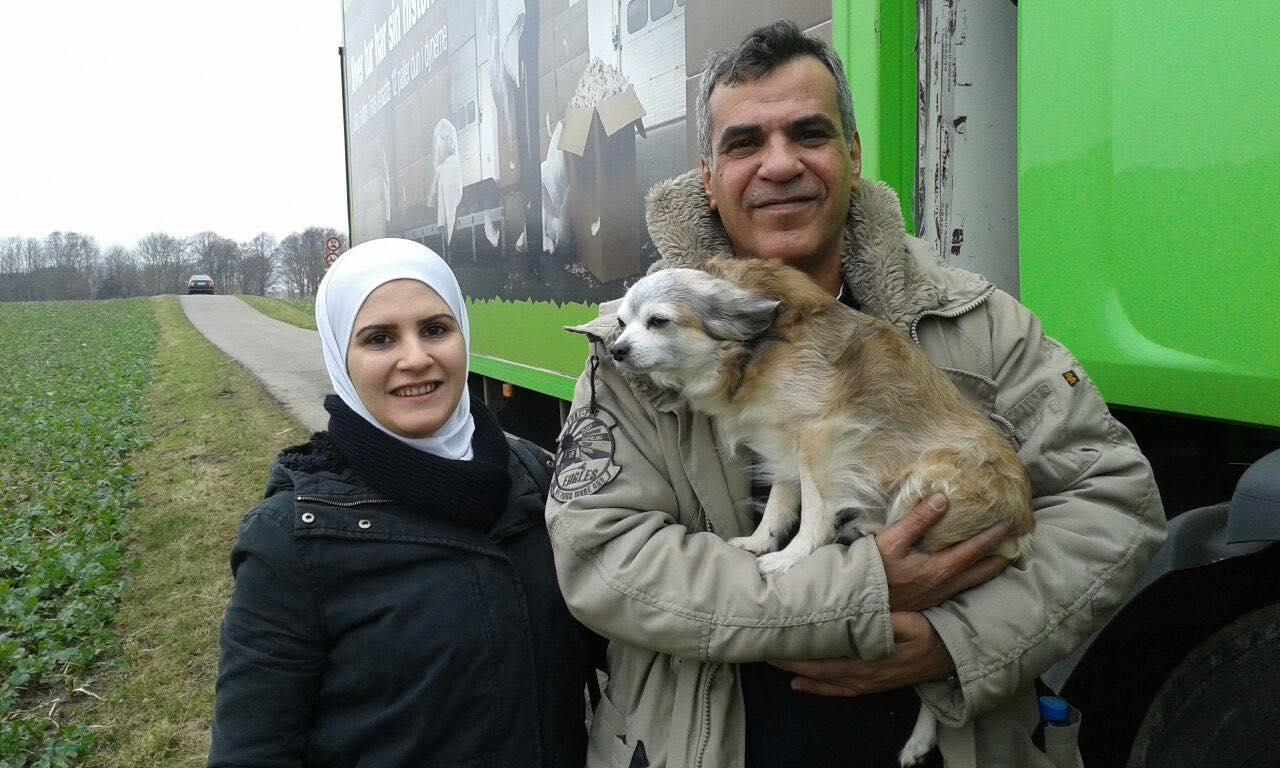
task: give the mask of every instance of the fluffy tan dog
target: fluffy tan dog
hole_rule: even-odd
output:
[[[668,269],[643,278],[628,291],[618,311],[620,329],[607,348],[625,374],[647,376],[655,385],[681,394],[693,407],[713,417],[722,439],[731,450],[745,445],[761,457],[763,471],[774,482],[760,524],[753,534],[728,542],[757,555],[761,573],[784,572],[816,548],[836,540],[838,516],[849,516],[852,527],[863,534],[879,532],[935,491],[947,495],[950,510],[920,541],[922,549],[935,551],[971,537],[1002,521],[1010,524],[1010,536],[995,553],[1012,560],[1029,553],[1034,522],[1028,476],[1010,443],[967,401],[906,335],[889,324],[840,304],[799,271],[778,263],[753,260],[710,260],[703,269]],[[936,721],[925,708],[900,759],[904,766],[916,763],[936,742]],[[779,549],[799,517],[799,529],[789,544]]]

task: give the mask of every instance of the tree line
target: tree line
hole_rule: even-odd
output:
[[[241,242],[208,231],[182,238],[158,231],[142,236],[132,248],[115,244],[103,250],[92,235],[75,232],[53,232],[42,238],[0,237],[0,301],[29,301],[83,299],[105,299],[184,292],[191,274],[208,274],[216,283],[218,292],[263,295],[280,289],[294,296],[313,296],[325,271],[326,240],[336,236],[341,243],[340,252],[347,249],[347,235],[330,228],[312,227],[279,239],[266,232]]]

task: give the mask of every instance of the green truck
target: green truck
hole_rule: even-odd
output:
[[[649,185],[697,165],[691,102],[706,51],[730,45],[754,27],[784,16],[833,43],[845,60],[854,96],[867,176],[897,189],[909,229],[933,243],[945,262],[982,273],[1038,313],[1048,332],[1070,348],[1151,459],[1170,520],[1169,540],[1126,606],[1096,637],[1045,677],[1084,713],[1081,749],[1090,766],[1280,765],[1280,337],[1280,8],[1270,1],[1157,3],[1141,0],[918,0],[344,0],[342,63],[351,241],[394,235],[419,240],[445,255],[469,295],[474,381],[509,430],[553,444],[587,351],[583,337],[555,330],[591,318],[600,301],[615,298],[657,258],[643,226],[642,197]]]

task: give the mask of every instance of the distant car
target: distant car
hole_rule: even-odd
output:
[[[194,294],[202,293],[206,294],[215,294],[215,283],[210,275],[196,274],[190,277],[187,284],[187,294]]]

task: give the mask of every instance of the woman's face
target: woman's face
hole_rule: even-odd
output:
[[[459,325],[448,305],[434,290],[417,280],[399,279],[382,284],[369,295],[356,316],[347,354],[347,369],[358,396],[371,415],[388,430],[407,438],[430,437],[446,423],[460,401],[466,380],[466,346]]]

